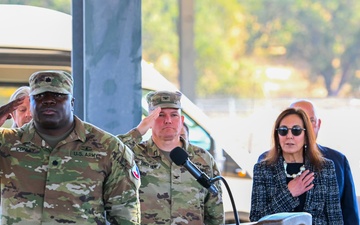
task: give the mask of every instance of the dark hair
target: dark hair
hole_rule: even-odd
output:
[[[186,131],[185,136],[182,137],[186,140],[190,139],[189,138],[189,127],[188,126],[184,121],[183,126],[185,129],[185,133]],[[182,136],[182,134],[179,135]]]
[[[184,121],[183,126],[184,126],[186,131],[187,131],[188,134],[189,132],[189,127],[188,126]]]
[[[314,167],[319,170],[323,164],[324,160],[321,153],[318,148],[316,142],[316,137],[314,131],[313,131],[311,122],[305,111],[299,108],[288,108],[283,111],[280,114],[277,118],[274,125],[272,135],[272,147],[264,160],[269,164],[275,164],[278,160],[281,154],[282,154],[282,150],[280,146],[279,137],[277,130],[276,130],[279,126],[281,122],[286,116],[291,115],[296,115],[300,117],[303,122],[305,130],[305,141],[307,148],[304,153],[304,157],[307,158]]]

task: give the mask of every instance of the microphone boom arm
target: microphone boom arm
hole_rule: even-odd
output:
[[[214,182],[219,180],[221,179],[224,183],[227,189],[232,205],[233,208],[236,225],[239,225],[240,223],[238,216],[238,214],[234,200],[229,186],[225,179],[221,176],[217,176],[213,178],[210,178],[188,159],[188,155],[185,150],[179,147],[175,147],[170,153],[170,157],[171,159],[176,165],[181,166],[181,165],[185,167],[196,179],[201,185],[209,190],[212,194],[216,195],[218,194],[218,190],[215,185],[213,185]]]
[[[210,184],[213,184],[215,181],[222,180],[228,192],[231,202],[234,214],[234,218],[236,223],[236,225],[240,225],[240,222],[237,210],[234,199],[232,195],[232,193],[228,184],[226,180],[221,176],[217,176],[213,178],[210,178],[209,180]]]

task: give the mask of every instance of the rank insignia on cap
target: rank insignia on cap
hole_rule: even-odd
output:
[[[149,108],[149,111],[151,111],[158,107],[164,108],[168,108],[181,109],[181,104],[180,100],[182,95],[182,93],[178,91],[173,92],[171,91],[150,91],[147,95],[146,97]]]
[[[72,75],[65,71],[55,70],[49,70],[45,71],[38,71],[32,74],[29,79],[30,94],[28,95],[36,95],[47,92],[59,93],[60,94],[72,95],[73,93],[73,80]]]
[[[132,174],[137,180],[140,179],[140,172],[136,164],[135,163],[131,170]]]
[[[162,95],[161,100],[165,102],[170,102],[170,97],[168,96],[163,96]]]

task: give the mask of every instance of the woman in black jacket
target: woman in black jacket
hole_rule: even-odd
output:
[[[253,184],[251,204],[250,221],[256,221],[264,216],[275,213],[284,212],[309,212],[312,216],[313,224],[326,225],[326,224],[341,225],[343,221],[339,197],[339,192],[336,177],[334,163],[330,160],[324,158],[321,154],[316,144],[316,138],[312,128],[310,120],[302,109],[294,108],[288,108],[279,115],[274,125],[273,134],[273,145],[271,149],[264,160],[255,164],[254,169]]]

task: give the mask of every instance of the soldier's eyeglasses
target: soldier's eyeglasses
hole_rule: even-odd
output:
[[[292,135],[297,136],[298,136],[302,133],[303,129],[304,131],[307,129],[303,128],[299,127],[301,126],[296,125],[291,128],[285,127],[287,126],[282,126],[276,129],[279,135],[281,136],[285,136],[287,135],[289,130],[291,130]]]

